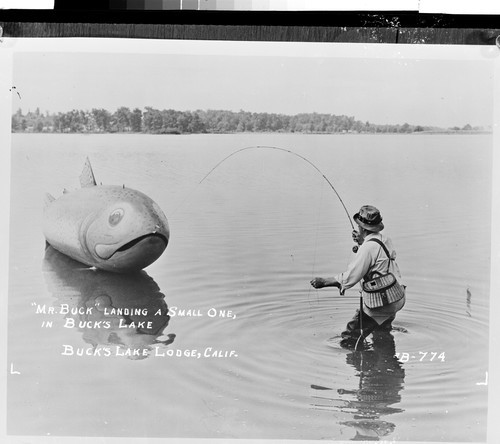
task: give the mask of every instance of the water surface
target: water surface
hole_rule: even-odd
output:
[[[10,255],[8,360],[22,373],[8,378],[8,433],[26,435],[343,440],[481,441],[486,439],[487,385],[481,385],[488,367],[488,323],[490,256],[491,139],[489,135],[334,136],[298,135],[219,135],[165,136],[137,135],[46,135],[14,134],[13,138]],[[119,276],[87,269],[50,249],[45,251],[41,223],[44,192],[55,195],[79,187],[78,176],[88,155],[98,182],[125,185],[145,192],[159,204],[169,219],[172,239],[163,256],[138,276]],[[198,186],[198,182],[223,158],[241,147],[273,144],[307,157],[332,181],[352,215],[365,203],[379,206],[398,253],[398,262],[408,284],[408,302],[396,319],[393,333],[371,339],[369,350],[358,354],[338,346],[338,335],[359,304],[354,289],[341,298],[334,289],[313,290],[308,283],[313,276],[330,276],[342,270],[351,258],[350,224],[341,204],[324,179],[307,162],[281,151],[266,149],[246,150],[228,159]]]

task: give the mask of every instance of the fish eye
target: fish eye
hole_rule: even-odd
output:
[[[122,219],[124,215],[124,211],[121,209],[115,209],[110,215],[108,219],[109,224],[112,226],[116,226]]]

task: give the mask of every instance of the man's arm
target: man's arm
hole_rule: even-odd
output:
[[[349,265],[346,271],[335,276],[326,278],[317,277],[310,281],[311,285],[315,288],[332,287],[338,287],[341,291],[341,293],[357,284],[365,275],[371,267],[373,261],[372,257],[373,251],[373,247],[365,244],[363,244],[358,251],[354,260]]]

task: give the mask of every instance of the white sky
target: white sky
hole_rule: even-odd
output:
[[[45,113],[81,109],[104,108],[114,112],[119,106],[180,110],[221,109],[290,114],[313,112],[353,116],[357,119],[374,123],[429,125],[444,127],[471,125],[491,125],[493,113],[493,65],[487,60],[461,60],[390,58],[337,57],[326,55],[316,57],[292,56],[264,56],[254,51],[249,55],[206,55],[69,52],[23,53],[14,54],[13,82],[22,98],[13,96],[12,111],[20,108],[25,112],[38,108]]]

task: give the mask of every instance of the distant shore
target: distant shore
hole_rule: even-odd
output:
[[[73,135],[77,134],[84,135],[141,135],[164,136],[171,136],[176,135],[180,136],[201,135],[235,135],[239,134],[244,135],[255,134],[253,135],[261,134],[306,135],[313,135],[318,136],[322,135],[327,136],[335,135],[342,136],[356,136],[360,135],[371,136],[383,136],[387,135],[400,136],[405,136],[412,135],[416,136],[435,135],[482,135],[493,134],[493,130],[463,131],[456,131],[444,130],[427,131],[404,133],[392,132],[378,133],[356,132],[337,133],[293,132],[273,132],[269,131],[255,132],[238,132],[188,133],[173,132],[165,133],[156,133],[134,132],[130,131],[126,132],[63,132],[37,131],[12,131],[12,134],[29,134],[38,135],[43,134],[52,135],[56,134],[63,135]]]
[[[163,134],[168,135],[191,134],[227,134],[250,133],[323,134],[474,134],[492,131],[490,126],[473,126],[469,124],[444,128],[426,125],[402,124],[376,124],[365,121],[358,120],[353,116],[312,113],[305,113],[294,115],[249,112],[241,110],[237,112],[224,110],[198,110],[194,111],[162,110],[147,107],[143,110],[136,108],[132,110],[126,107],[121,107],[112,113],[106,109],[76,110],[55,113],[41,112],[39,108],[25,113],[20,109],[12,115],[12,133],[79,133],[88,134],[121,133]]]

